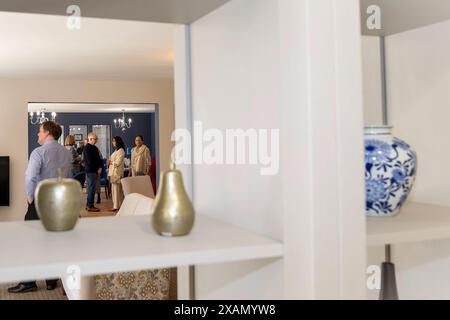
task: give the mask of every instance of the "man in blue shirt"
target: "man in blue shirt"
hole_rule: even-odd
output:
[[[60,168],[63,178],[68,178],[70,173],[72,157],[68,150],[57,142],[62,133],[61,127],[53,121],[48,121],[41,124],[38,135],[38,142],[41,146],[37,148],[31,153],[28,166],[25,175],[25,180],[28,205],[28,210],[25,216],[25,220],[39,220],[34,203],[34,193],[39,182],[43,180],[57,177],[57,169]],[[17,286],[7,289],[11,293],[23,293],[37,290],[36,281],[30,282],[21,282]],[[52,290],[56,288],[58,280],[47,280],[47,290]]]

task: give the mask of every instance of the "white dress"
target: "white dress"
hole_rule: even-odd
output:
[[[124,174],[124,164],[125,152],[123,149],[119,149],[112,154],[110,158],[110,164],[108,172],[108,176],[110,177],[112,193],[112,198],[114,209],[119,209],[123,201],[124,197],[122,187],[119,179],[118,182],[114,181],[116,177],[123,178]]]

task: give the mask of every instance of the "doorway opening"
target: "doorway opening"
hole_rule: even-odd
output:
[[[62,135],[58,141],[61,145],[66,145],[66,139],[70,136],[74,138],[75,147],[81,158],[83,149],[87,142],[88,134],[92,132],[96,134],[98,138],[96,145],[106,167],[107,162],[114,150],[112,143],[114,137],[121,137],[125,145],[126,152],[124,163],[124,177],[128,176],[130,172],[132,150],[135,146],[135,137],[141,136],[146,146],[150,149],[151,163],[150,171],[146,173],[151,176],[153,193],[156,194],[159,178],[160,159],[159,142],[159,105],[155,103],[136,103],[132,104],[116,103],[69,103],[29,102],[28,107],[28,150],[29,156],[35,148],[39,147],[37,140],[37,135],[39,128],[39,117],[53,119],[62,127]],[[98,198],[100,204],[103,200],[105,204],[100,207],[106,210],[99,214],[112,215],[107,210],[110,199],[111,191],[106,169],[102,175]],[[121,128],[117,122],[124,115],[131,125]],[[82,216],[90,216],[83,208]],[[82,175],[82,167],[78,173]]]

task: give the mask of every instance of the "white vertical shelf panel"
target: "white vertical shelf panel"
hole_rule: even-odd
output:
[[[364,211],[363,157],[355,157],[355,152],[363,149],[362,81],[359,12],[359,1],[323,0],[280,0],[280,18],[282,39],[283,125],[283,154],[285,207],[285,294],[287,298],[304,299],[365,299],[366,240],[364,215],[359,214]]]
[[[174,83],[175,105],[175,129],[183,129],[192,133],[192,128],[191,73],[190,48],[190,26],[186,25],[180,25],[175,28],[174,35]],[[190,299],[189,272],[189,267],[177,267],[177,281],[178,299],[183,300]],[[177,167],[182,173],[186,190],[192,201],[193,199],[193,169],[192,165],[184,164]]]

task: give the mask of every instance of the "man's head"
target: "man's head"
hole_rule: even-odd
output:
[[[97,142],[98,138],[96,134],[94,133],[89,133],[88,138],[88,143],[92,145],[95,145]]]
[[[62,134],[62,131],[61,126],[56,123],[52,121],[46,121],[40,125],[40,128],[38,134],[38,142],[41,146],[42,145],[46,142],[54,140],[58,140]]]

